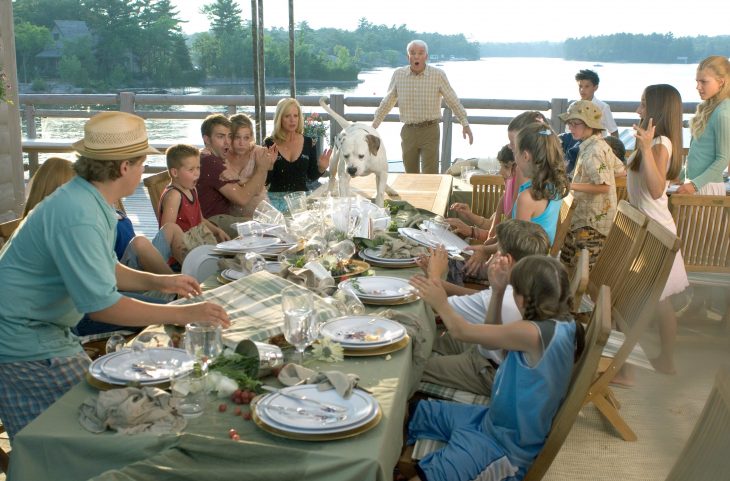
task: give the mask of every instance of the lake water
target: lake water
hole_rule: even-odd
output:
[[[668,83],[678,88],[684,102],[700,102],[695,86],[696,64],[651,64],[597,63],[549,58],[484,58],[478,61],[453,61],[433,64],[445,71],[452,86],[460,98],[549,100],[553,98],[574,99],[578,97],[574,75],[578,70],[588,68],[596,71],[602,80],[596,97],[609,101],[638,101],[645,86],[658,83]],[[302,82],[297,85],[298,95],[326,95],[334,93],[362,97],[383,97],[386,93],[394,68],[382,68],[361,73],[357,84],[338,86],[313,85]],[[505,126],[473,125],[474,144],[470,146],[462,137],[460,125],[453,125],[452,158],[463,158],[495,156],[500,147],[507,142]],[[154,120],[148,122],[150,137],[157,140],[176,140],[200,143],[199,121],[172,121]],[[45,138],[75,138],[83,135],[83,119],[53,119],[42,120],[40,133]],[[400,159],[400,123],[385,123],[378,128],[384,140],[389,159]],[[199,94],[252,94],[250,85],[231,86],[204,87]],[[512,116],[520,112],[469,110],[470,115]],[[288,95],[288,84],[267,86],[267,95]],[[616,118],[638,119],[637,114],[619,113]],[[151,164],[164,165],[164,158],[150,158]],[[349,112],[372,112],[372,109],[355,109],[348,107]],[[182,109],[202,110],[198,105]],[[271,132],[271,125],[267,125],[267,132]],[[397,113],[396,106],[391,113]],[[305,108],[305,114],[312,110]]]

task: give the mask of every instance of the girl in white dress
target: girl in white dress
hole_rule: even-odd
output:
[[[627,188],[630,203],[676,235],[677,229],[668,207],[668,201],[666,191],[670,181],[677,178],[681,168],[682,149],[682,103],[680,93],[672,85],[660,84],[647,86],[642,95],[640,105],[637,111],[641,119],[641,126],[634,125],[637,149],[627,162]],[[677,321],[669,297],[684,290],[689,284],[681,252],[677,252],[666,286],[662,293],[657,311],[657,321],[660,329],[661,347],[660,355],[651,361],[656,371],[668,374],[675,374],[675,368],[673,358]]]

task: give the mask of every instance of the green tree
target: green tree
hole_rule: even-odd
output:
[[[51,44],[52,40],[49,29],[45,27],[36,25],[27,22],[23,22],[15,26],[15,33],[16,55],[20,62],[19,69],[22,74],[23,82],[28,82],[28,71],[34,72],[35,68],[35,56]]]
[[[82,7],[80,0],[14,0],[13,5],[14,19],[16,24],[26,22],[47,27],[48,29],[52,29],[55,20],[88,20],[88,11]]]
[[[214,0],[213,3],[206,5],[201,8],[201,13],[205,14],[211,23],[211,30],[215,36],[219,36],[223,34],[232,34],[240,32],[243,24],[241,15],[242,11],[238,4],[233,0]]]

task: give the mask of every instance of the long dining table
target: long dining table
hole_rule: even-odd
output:
[[[98,390],[85,382],[79,383],[19,433],[14,440],[8,480],[13,481],[52,479],[75,480],[178,480],[185,479],[228,480],[255,479],[260,481],[306,479],[341,481],[369,480],[390,481],[403,441],[403,426],[408,396],[418,380],[414,363],[413,341],[401,350],[388,355],[348,358],[336,364],[313,364],[312,368],[336,369],[359,375],[361,386],[372,392],[382,411],[382,420],[372,429],[351,438],[319,442],[295,440],[275,436],[257,427],[255,423],[232,414],[233,409],[220,413],[217,407],[221,400],[210,399],[202,416],[191,420],[182,432],[160,435],[147,433],[126,435],[108,431],[98,435],[87,432],[79,423],[79,407],[86,398],[97,394]],[[232,328],[224,332],[224,342],[230,346],[240,339],[264,340],[281,331],[283,322],[280,306],[280,292],[290,282],[267,272],[260,272],[231,283],[203,292],[202,298],[224,304],[232,320]],[[422,300],[407,304],[388,307],[417,321],[421,353],[430,351],[435,332],[434,314]],[[379,269],[377,274],[406,278],[412,276],[416,269]],[[231,440],[228,433],[232,427],[240,434],[240,441]],[[367,306],[369,312],[379,312],[382,306]],[[277,384],[276,379],[270,377],[264,383]]]
[[[406,201],[417,208],[425,209],[438,215],[446,215],[449,205],[453,179],[452,175],[442,174],[424,174],[388,173],[388,185],[394,189],[399,195],[393,199]],[[374,197],[376,189],[375,174],[353,178],[350,182],[351,187],[360,191],[368,197]],[[386,194],[385,199],[391,198]]]

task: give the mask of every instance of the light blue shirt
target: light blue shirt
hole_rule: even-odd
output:
[[[539,215],[529,220],[539,225],[546,231],[551,244],[554,242],[559,214],[562,203],[562,199],[550,199],[544,211]],[[532,180],[528,180],[519,187],[518,196],[522,194],[523,191],[531,187],[532,183]],[[516,214],[517,202],[515,202],[511,214],[512,218],[516,218]]]
[[[723,182],[722,171],[727,168],[730,160],[730,99],[725,99],[718,105],[710,116],[706,127],[700,136],[691,140],[686,166],[686,179],[692,182],[698,191],[708,183]]]
[[[70,331],[70,327],[75,326],[84,313],[102,310],[115,304],[121,297],[116,288],[116,257],[113,250],[115,240],[117,219],[114,210],[92,184],[79,177],[75,177],[35,207],[0,252],[0,278],[3,284],[0,293],[0,362],[28,361],[70,356],[82,350],[78,340]]]

